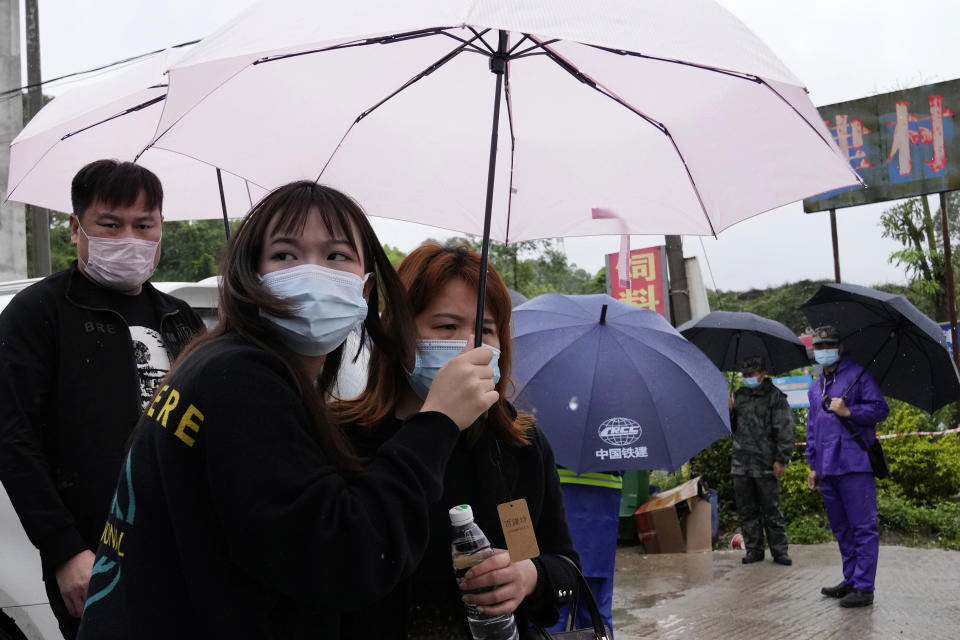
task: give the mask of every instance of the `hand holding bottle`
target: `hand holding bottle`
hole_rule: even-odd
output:
[[[511,562],[509,554],[506,550],[495,550],[494,554],[472,567],[466,574],[460,584],[461,592],[479,591],[475,593],[465,593],[463,599],[465,603],[477,605],[478,612],[488,615],[496,615],[513,613],[526,597],[534,592],[537,582],[537,569],[530,559],[515,563]]]

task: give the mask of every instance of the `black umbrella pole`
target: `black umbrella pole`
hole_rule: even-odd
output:
[[[218,183],[225,232],[226,238],[229,239],[230,235],[230,231],[227,212],[221,170],[216,167],[216,172]]]
[[[490,59],[490,69],[496,75],[495,98],[491,138],[483,233],[481,249],[481,257],[478,287],[478,299],[475,326],[475,347],[482,345],[486,286],[489,253],[490,233],[496,164],[501,97],[502,93],[503,77],[506,66],[506,49],[507,33],[500,30],[498,51]]]

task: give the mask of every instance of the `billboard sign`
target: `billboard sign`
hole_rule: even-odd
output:
[[[658,312],[669,320],[668,281],[666,270],[666,257],[665,246],[656,246],[631,250],[628,263],[630,288],[622,288],[619,283],[618,259],[619,253],[606,254],[607,291],[609,295],[623,302]]]
[[[808,213],[960,189],[960,79],[943,82],[821,107],[817,109],[843,155],[866,183],[866,187],[852,186],[830,191],[804,200],[804,210]]]
[[[813,381],[812,376],[808,375],[799,376],[777,377],[771,378],[771,382],[780,390],[787,395],[787,399],[791,408],[795,409],[800,408],[809,408],[808,391]]]

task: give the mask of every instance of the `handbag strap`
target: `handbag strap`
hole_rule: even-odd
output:
[[[862,438],[862,437],[855,429],[848,419],[844,417],[836,416],[840,421],[851,436],[861,449],[868,453],[869,449]]]
[[[820,381],[821,391],[821,396],[824,406],[824,410],[834,415],[841,423],[853,439],[863,451],[867,452],[870,450],[859,433],[846,417],[842,417],[826,408],[826,393],[827,389],[823,373],[821,373]],[[862,368],[860,373],[853,382],[847,389],[841,397],[845,400],[853,387],[859,381],[865,370]]]
[[[577,566],[570,558],[561,554],[557,554],[557,556],[567,562],[577,575],[578,583],[578,597],[575,599],[571,608],[570,619],[572,625],[576,619],[578,604],[581,600],[585,603],[591,618],[597,640],[608,640],[609,636],[606,630],[603,618],[598,605],[586,580]]]

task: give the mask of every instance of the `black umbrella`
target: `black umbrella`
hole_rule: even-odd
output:
[[[950,355],[941,328],[903,297],[857,285],[845,284],[826,284],[801,308],[813,326],[832,325],[838,330],[846,351],[862,366],[871,372],[878,381],[884,394],[931,412],[960,398],[960,376]]]
[[[778,373],[809,365],[805,346],[788,327],[778,322],[747,312],[714,311],[703,317],[683,324],[678,330],[691,342],[700,348],[721,371],[738,371],[746,357],[759,356],[764,359],[768,373]]]

